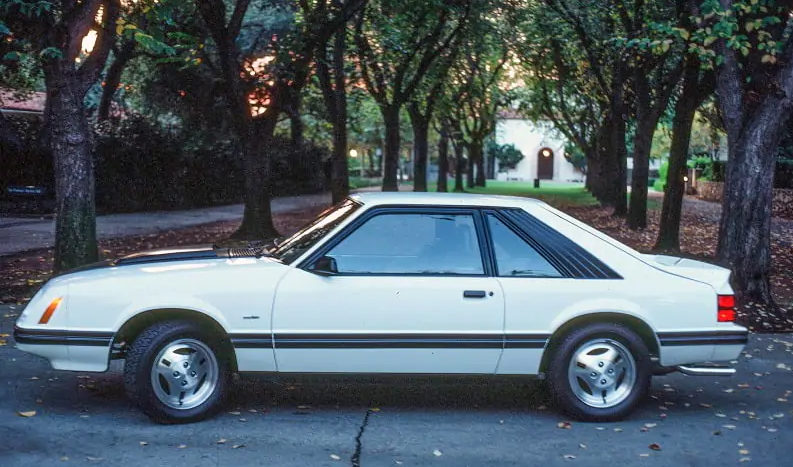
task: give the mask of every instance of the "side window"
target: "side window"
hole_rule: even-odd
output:
[[[473,217],[469,214],[426,214],[391,213],[378,215],[368,220],[326,254],[335,258],[339,273],[410,274],[485,274]]]
[[[497,270],[500,277],[562,277],[561,273],[555,268],[531,246],[495,216],[488,214],[487,218],[494,246]]]

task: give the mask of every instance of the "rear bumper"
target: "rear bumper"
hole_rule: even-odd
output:
[[[114,336],[112,332],[28,329],[15,326],[13,336],[17,348],[21,351],[47,359],[55,370],[97,372],[103,372],[107,370],[109,361],[110,349]]]
[[[729,361],[737,359],[748,343],[748,330],[735,326],[739,329],[724,331],[686,332],[668,332],[658,333],[660,348],[660,364],[665,367],[688,366],[705,362],[716,362]],[[695,374],[694,370],[688,374]]]

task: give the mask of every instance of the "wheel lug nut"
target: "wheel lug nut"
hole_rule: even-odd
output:
[[[604,365],[604,363],[603,362],[599,362],[598,365],[599,367],[603,367]]]
[[[597,377],[597,373],[596,372],[592,372],[591,375],[592,378],[596,378]]]
[[[180,373],[178,371],[174,371],[173,374],[174,377],[179,377]]]
[[[187,381],[185,380],[184,379],[181,383],[182,386],[186,386],[187,385]]]
[[[605,385],[607,382],[607,380],[603,379],[600,381],[602,382],[600,383]]]
[[[189,367],[189,363],[188,362],[184,362],[183,365],[184,368],[188,368]]]
[[[193,371],[189,374],[193,377],[197,376],[196,375],[196,373],[197,372]]]
[[[609,374],[613,374],[614,370],[613,369],[609,369],[608,372]]]

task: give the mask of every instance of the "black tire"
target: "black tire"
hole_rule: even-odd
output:
[[[558,409],[571,417],[580,421],[597,422],[621,421],[635,411],[638,405],[646,396],[649,390],[652,376],[652,368],[649,350],[642,339],[633,331],[622,325],[610,323],[599,323],[585,326],[575,330],[562,337],[558,344],[554,346],[548,368],[548,385]],[[576,351],[589,341],[598,338],[606,338],[618,342],[628,350],[634,359],[636,367],[636,378],[630,394],[622,401],[611,407],[596,407],[588,404],[576,395],[568,377],[569,366]]]
[[[228,354],[224,354],[219,336],[210,336],[196,324],[187,321],[157,323],[146,329],[136,338],[127,352],[124,368],[124,383],[128,395],[143,413],[156,422],[164,424],[190,423],[200,421],[216,414],[223,406],[231,385],[231,374]],[[198,406],[188,409],[175,409],[161,402],[155,394],[151,381],[151,371],[155,359],[161,350],[178,339],[194,339],[206,345],[214,354],[218,367],[218,376],[216,385],[210,396]]]

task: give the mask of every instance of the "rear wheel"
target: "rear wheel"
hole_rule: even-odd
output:
[[[577,419],[585,421],[611,421],[623,419],[635,410],[639,403],[647,394],[652,377],[649,351],[641,338],[623,325],[600,323],[583,327],[566,335],[555,349],[549,367],[549,384],[553,395],[561,410]]]
[[[214,414],[219,410],[228,392],[230,376],[228,359],[224,357],[217,339],[208,335],[195,324],[190,322],[162,322],[154,325],[143,331],[134,341],[127,354],[124,372],[124,381],[129,396],[146,415],[160,423],[185,423],[198,421]]]

